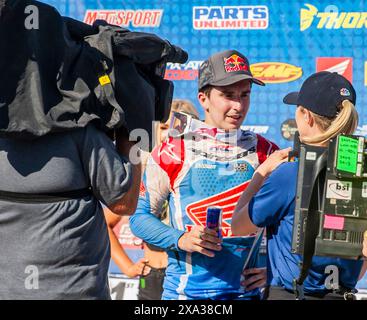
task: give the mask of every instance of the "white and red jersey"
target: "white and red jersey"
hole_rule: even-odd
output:
[[[170,138],[154,149],[148,161],[141,187],[138,209],[130,221],[133,232],[143,240],[168,250],[169,260],[164,287],[163,299],[193,298],[207,298],[236,297],[242,292],[240,286],[240,277],[243,266],[256,236],[238,237],[231,232],[232,213],[240,196],[249,183],[255,170],[277,147],[263,137],[248,131],[239,130],[228,133],[216,128],[203,127],[182,138]],[[198,253],[187,253],[178,249],[177,242],[182,233],[189,230],[195,225],[205,225],[207,208],[211,206],[220,206],[223,211],[222,229],[223,241],[223,249],[219,252],[215,252],[215,258],[210,258]],[[163,203],[167,198],[169,202],[170,226],[165,226],[152,215],[159,217]],[[250,258],[249,268],[256,267],[258,252],[258,247]],[[251,296],[258,294],[258,291],[247,293]]]

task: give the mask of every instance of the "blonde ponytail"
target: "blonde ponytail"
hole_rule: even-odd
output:
[[[315,114],[316,113],[311,112],[314,118],[316,123],[323,132],[323,133],[314,137],[303,138],[303,142],[311,144],[327,144],[330,139],[342,133],[347,134],[353,134],[356,129],[358,125],[358,114],[356,110],[354,105],[348,100],[344,100],[338,108],[339,112],[335,118],[329,118]]]

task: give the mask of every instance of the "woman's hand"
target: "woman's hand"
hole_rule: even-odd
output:
[[[273,171],[282,163],[287,161],[288,159],[288,154],[293,149],[289,147],[289,148],[278,150],[274,152],[256,169],[255,173],[257,173],[264,177],[266,177]]]
[[[151,270],[151,268],[147,265],[148,261],[147,259],[143,258],[142,258],[137,261],[137,262],[133,264],[127,269],[126,274],[128,277],[133,278],[137,277],[138,276],[145,276],[149,274]]]
[[[246,291],[250,291],[255,289],[257,288],[261,288],[265,286],[267,281],[267,272],[266,268],[251,268],[253,269],[248,269],[244,270],[243,275],[244,279],[241,283],[242,286],[245,287]]]
[[[364,234],[363,250],[363,254],[366,258],[367,256],[367,231],[365,231]]]

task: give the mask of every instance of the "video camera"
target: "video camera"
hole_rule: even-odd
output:
[[[143,130],[152,141],[152,121],[166,122],[169,117],[174,88],[172,82],[164,78],[167,62],[184,63],[188,58],[187,52],[154,34],[132,31],[98,20],[92,25],[62,16],[52,6],[33,0],[0,0],[0,83],[0,137],[16,139],[34,139],[49,133],[66,131],[84,127],[91,123],[114,138],[115,131],[131,134],[136,130]],[[27,28],[24,23],[26,8],[31,5],[38,10],[37,28]],[[141,147],[149,150],[149,144],[142,144]]]
[[[341,257],[349,259],[357,259],[362,257],[363,234],[367,227],[367,139],[361,136],[354,136],[340,135],[331,140],[328,148],[304,145],[300,145],[298,178],[295,217],[293,232],[292,251],[299,254],[303,253],[305,241],[310,240],[308,233],[312,232],[315,237],[315,248],[314,255]],[[310,215],[315,215],[316,219],[310,218]],[[313,226],[306,226],[311,222]]]
[[[363,235],[367,228],[367,139],[361,136],[347,135],[341,134],[330,140],[329,147],[312,146],[300,143],[296,134],[295,141],[295,147],[299,162],[296,201],[292,240],[292,252],[303,256],[300,277],[296,281],[295,285],[300,287],[307,276],[314,255],[344,258],[349,259],[362,259]]]

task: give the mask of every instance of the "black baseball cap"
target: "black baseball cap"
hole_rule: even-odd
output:
[[[351,101],[355,106],[356,100],[356,93],[351,83],[344,77],[335,72],[322,71],[313,74],[304,81],[299,92],[293,92],[286,95],[283,100],[284,104],[300,105],[313,112],[319,115],[331,118],[336,116],[338,111],[337,107],[342,101],[347,100]]]
[[[213,55],[207,60],[202,63],[199,69],[198,89],[200,90],[207,85],[222,86],[230,85],[239,81],[248,79],[257,84],[264,86],[265,84],[261,81],[253,77],[250,68],[249,62],[247,58],[239,52],[235,50],[225,50],[227,51],[220,52]]]

